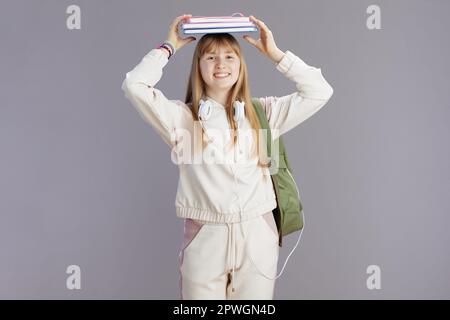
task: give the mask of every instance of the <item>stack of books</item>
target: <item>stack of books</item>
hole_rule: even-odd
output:
[[[250,21],[249,17],[245,17],[240,13],[236,17],[236,13],[230,16],[194,16],[185,20],[181,25],[181,29],[184,34],[218,33],[227,33],[250,32],[257,32],[258,30],[257,26],[252,22]]]

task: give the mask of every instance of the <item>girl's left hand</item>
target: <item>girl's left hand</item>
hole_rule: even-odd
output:
[[[277,46],[274,39],[273,35],[271,31],[264,22],[256,18],[250,14],[249,19],[256,24],[259,29],[260,33],[260,39],[256,40],[248,35],[244,35],[243,38],[248,42],[256,47],[259,51],[267,56],[272,60],[276,60],[280,54],[281,50]]]

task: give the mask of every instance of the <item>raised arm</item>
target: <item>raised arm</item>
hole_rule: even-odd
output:
[[[251,16],[250,17],[260,28],[261,38],[257,40],[253,39],[248,36],[243,37],[276,64],[276,68],[288,78],[296,84],[297,91],[289,95],[278,97],[269,97],[259,98],[265,109],[269,122],[270,127],[274,130],[273,138],[275,139],[293,128],[310,117],[326,104],[333,94],[333,89],[323,76],[320,68],[316,68],[307,64],[297,56],[290,51],[283,52],[276,46],[272,33],[266,25],[261,21]]]
[[[265,109],[271,129],[275,129],[274,139],[292,129],[310,117],[324,106],[331,97],[333,93],[333,89],[323,76],[320,68],[316,68],[308,65],[302,60],[291,52],[287,50],[282,59],[276,68],[296,84],[297,91],[289,95],[278,97],[273,96],[269,97],[259,98]]]
[[[155,88],[162,76],[164,66],[168,63],[169,53],[166,49],[162,48],[157,49],[155,48],[145,55],[139,63],[131,71],[127,72],[125,78],[122,83],[122,89],[126,96],[137,110],[142,118],[153,127],[156,131],[169,146],[174,146],[171,136],[172,132],[177,128],[186,128],[192,121],[192,114],[188,107],[180,100],[168,100],[161,91]],[[176,50],[189,43],[196,39],[192,37],[181,39],[178,34],[178,24],[181,20],[191,15],[184,15],[176,18],[171,25],[169,29],[169,34],[167,39],[174,45]]]

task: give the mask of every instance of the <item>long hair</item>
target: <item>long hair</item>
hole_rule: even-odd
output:
[[[253,149],[258,157],[258,164],[261,168],[270,166],[260,161],[260,135],[259,133],[261,128],[258,117],[253,105],[249,85],[248,71],[239,42],[230,33],[217,33],[215,34],[205,34],[197,43],[193,56],[191,69],[186,94],[185,103],[190,106],[194,121],[199,121],[198,113],[199,107],[199,103],[204,93],[206,93],[206,85],[201,75],[200,66],[200,58],[206,53],[213,51],[219,47],[223,47],[230,48],[240,58],[240,66],[238,78],[236,82],[230,89],[225,107],[227,111],[227,118],[230,125],[233,138],[231,146],[235,147],[237,142],[236,125],[233,118],[233,105],[234,101],[239,100],[245,103],[245,115],[249,121],[256,144],[253,144]],[[203,138],[204,131],[202,126],[202,143],[206,142]]]

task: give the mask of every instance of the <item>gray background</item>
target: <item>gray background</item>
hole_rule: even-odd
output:
[[[269,25],[280,49],[292,51],[309,64],[320,68],[334,89],[334,95],[324,108],[284,136],[305,208],[306,223],[301,242],[276,285],[275,299],[450,299],[449,212],[450,169],[449,126],[450,115],[449,64],[450,48],[448,39],[450,2],[446,1],[193,1],[59,1],[3,0],[0,16],[1,55],[0,166],[0,298],[123,299],[178,299],[178,252],[182,238],[182,220],[176,217],[174,203],[179,169],[170,161],[170,149],[139,116],[120,89],[124,77],[148,51],[166,39],[168,27],[175,17],[184,13],[199,15],[253,14]],[[249,69],[253,96],[286,95],[295,91],[295,85],[281,75],[268,60],[236,34],[242,44]],[[171,100],[184,98],[194,43],[178,52],[166,67],[158,86]],[[82,30],[67,30],[66,25],[66,7],[72,4],[81,6]],[[67,290],[66,285],[66,267],[72,264],[81,266],[81,290]],[[382,30],[368,30],[366,9],[371,3],[381,6]],[[369,290],[366,286],[366,267],[373,264],[381,267],[381,290]],[[281,252],[279,267],[297,238],[290,235]]]

